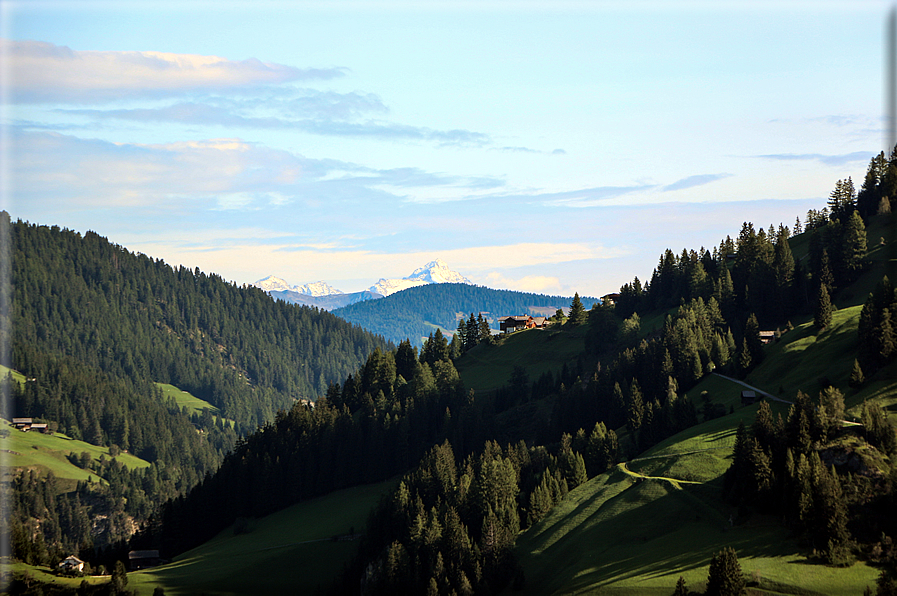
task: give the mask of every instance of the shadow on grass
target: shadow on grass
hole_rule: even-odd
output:
[[[724,513],[706,503],[707,491],[677,490],[665,483],[643,481],[635,483],[598,505],[591,502],[580,503],[574,514],[595,508],[591,516],[573,525],[567,515],[553,524],[555,532],[566,531],[538,554],[522,553],[522,562],[527,570],[527,593],[576,592],[671,576],[670,591],[678,575],[706,568],[713,554],[727,546],[735,548],[740,557],[793,557],[799,554],[797,546],[787,539],[786,531],[776,526],[730,528]],[[569,526],[563,528],[564,519]]]

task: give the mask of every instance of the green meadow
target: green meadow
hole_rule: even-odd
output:
[[[174,399],[180,409],[186,407],[191,414],[200,414],[206,408],[210,410],[212,414],[218,415],[219,409],[208,402],[192,395],[191,393],[184,391],[173,385],[158,382],[154,384],[162,391],[163,398],[168,399]]]
[[[517,552],[526,575],[524,594],[671,594],[680,575],[691,590],[704,590],[712,555],[726,546],[734,547],[753,593],[809,595],[862,594],[866,586],[874,586],[879,570],[860,561],[847,568],[833,568],[808,560],[807,553],[776,519],[757,514],[740,518],[737,508],[721,500],[722,476],[729,467],[738,423],[752,424],[758,405],[741,406],[741,385],[711,374],[687,393],[699,409],[703,390],[731,413],[687,429],[575,489],[540,522],[519,536]],[[845,386],[856,351],[856,330],[861,304],[836,310],[831,327],[818,334],[810,322],[801,322],[778,342],[766,347],[766,360],[748,376],[745,382],[790,401],[799,389],[814,396],[827,378],[845,392],[848,416],[858,416],[863,399],[875,399],[893,411],[897,403],[897,364],[883,369],[858,390]],[[771,402],[773,414],[787,415],[788,404]]]
[[[2,440],[5,470],[14,471],[32,469],[42,472],[52,471],[58,479],[80,481],[87,480],[98,481],[97,475],[72,464],[67,458],[69,453],[80,454],[87,451],[94,460],[101,458],[111,459],[108,448],[96,446],[82,441],[73,439],[61,433],[45,434],[37,432],[22,432],[11,427],[7,421],[2,421],[3,428],[10,430],[7,437]],[[150,466],[148,462],[128,453],[121,453],[115,458],[130,469]]]
[[[166,596],[200,594],[216,595],[235,594],[311,594],[327,589],[356,551],[358,542],[354,540],[333,540],[350,532],[363,533],[369,510],[396,485],[394,480],[375,484],[355,487],[297,504],[263,518],[248,521],[247,532],[236,534],[232,525],[206,543],[177,557],[170,564],[129,574],[129,589],[136,589],[139,596],[150,596],[156,586],[163,586]]]
[[[585,330],[584,326],[570,332],[557,332],[550,329],[533,329],[518,331],[502,337],[498,346],[479,345],[465,353],[463,358],[456,362],[457,369],[466,387],[471,388],[478,392],[492,391],[508,383],[515,365],[525,366],[530,379],[534,381],[547,370],[556,373],[583,353]]]

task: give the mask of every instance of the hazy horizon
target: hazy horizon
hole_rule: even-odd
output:
[[[615,291],[634,275],[646,280],[663,250],[710,248],[751,220],[756,228],[802,221],[808,208],[821,209],[837,180],[851,176],[859,189],[870,158],[884,148],[883,93],[884,21],[891,4],[879,1],[756,4],[563,2],[559,3],[241,2],[36,2],[3,2],[2,60],[4,81],[2,205],[14,218],[98,233],[129,249],[248,284],[272,274],[298,285],[321,280],[345,292],[361,291],[382,278],[401,278],[438,257],[478,285],[552,294],[598,296]]]

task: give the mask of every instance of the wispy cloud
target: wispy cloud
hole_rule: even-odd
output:
[[[548,205],[553,205],[582,208],[604,205],[607,201],[627,194],[644,191],[656,188],[656,185],[644,184],[629,186],[615,186],[595,187],[569,191],[545,193],[531,195],[532,200]]]
[[[715,174],[695,175],[684,178],[661,188],[662,191],[666,192],[690,188],[706,184],[725,178],[732,176],[732,174],[723,173],[719,174]]]
[[[757,158],[785,161],[790,161],[794,160],[801,161],[817,161],[826,165],[839,166],[850,163],[870,160],[874,154],[867,151],[860,151],[846,154],[831,155],[819,154],[776,154],[758,155]]]
[[[257,145],[238,139],[217,139],[159,144],[129,144],[82,138],[51,132],[40,132],[11,128],[15,158],[11,163],[20,199],[40,201],[46,206],[119,207],[152,206],[159,209],[181,210],[188,206],[227,210],[244,210],[282,206],[294,202],[335,204],[341,201],[390,201],[395,204],[406,201],[405,192],[409,189],[445,189],[462,194],[499,187],[505,183],[499,178],[468,177],[430,172],[417,168],[377,169],[342,161],[313,159],[282,150]]]
[[[153,52],[79,51],[45,42],[0,39],[0,53],[6,57],[9,68],[9,89],[12,101],[19,103],[79,103],[96,104],[104,101],[128,98],[154,98],[178,95],[188,92],[207,92],[308,80],[325,80],[343,76],[344,68],[300,68],[252,59],[237,61],[215,56]]]

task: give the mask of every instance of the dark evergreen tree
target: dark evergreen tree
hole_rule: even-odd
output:
[[[820,284],[817,296],[816,307],[814,313],[814,324],[819,331],[826,329],[832,323],[832,306],[830,301],[829,294],[825,284]]]
[[[711,560],[708,576],[707,587],[705,594],[709,596],[741,596],[745,594],[746,583],[735,550],[730,547],[727,547],[715,554]]]
[[[576,292],[571,303],[568,317],[567,324],[571,326],[579,326],[585,324],[587,320],[587,313],[579,296],[578,292]]]

